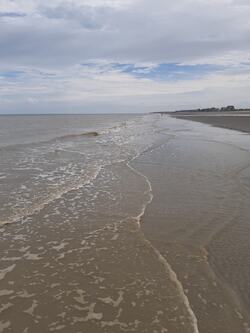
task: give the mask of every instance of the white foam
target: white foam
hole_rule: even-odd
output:
[[[0,321],[0,333],[3,333],[6,328],[10,327],[11,323],[8,321],[6,322]]]
[[[117,240],[119,236],[119,234],[115,234],[111,239],[112,240]]]
[[[36,294],[30,294],[26,291],[28,290],[23,290],[17,293],[18,297],[25,298],[29,298],[34,296]]]
[[[151,243],[148,244],[152,247],[159,260],[163,265],[166,271],[169,275],[171,279],[175,284],[179,293],[180,297],[181,297],[189,315],[191,323],[193,330],[194,333],[199,333],[198,324],[198,322],[189,302],[188,298],[185,293],[183,287],[181,283],[178,279],[176,274],[170,265],[167,261],[156,248],[153,247]]]
[[[94,310],[96,303],[92,303],[92,305],[91,303],[88,309],[88,313],[86,317],[85,316],[84,321],[95,320],[101,320],[103,316],[103,314],[102,313],[98,313],[94,312]]]
[[[6,257],[1,259],[3,260],[1,261],[16,261],[21,259],[23,257]]]
[[[96,303],[92,303],[87,307],[83,308],[83,310],[87,310],[88,312],[87,316],[85,317],[75,317],[73,318],[73,322],[74,324],[78,322],[85,322],[95,320],[101,320],[103,318],[103,314],[102,313],[98,313],[94,312],[94,310]]]
[[[88,303],[84,300],[84,296],[85,292],[82,290],[80,289],[76,291],[79,296],[73,298],[77,301],[77,302],[81,304],[85,304]]]
[[[167,261],[155,247],[145,238],[144,239],[145,241],[152,250],[153,250],[157,257],[159,261],[164,267],[167,274],[171,279],[172,281],[176,286],[180,296],[184,304],[189,315],[190,320],[193,330],[194,333],[199,333],[198,324],[198,322],[189,302],[188,298],[185,293],[183,287],[181,283],[178,279],[176,274],[170,265]],[[143,174],[137,170],[132,167],[128,161],[127,165],[132,171],[140,176],[145,179],[145,180],[148,185],[149,190],[148,191],[149,197],[148,201],[144,204],[141,211],[135,218],[137,222],[138,226],[140,226],[141,217],[143,216],[148,205],[152,202],[153,198],[152,190],[152,186],[148,178]],[[132,159],[134,160],[137,156]]]
[[[23,312],[28,314],[32,316],[33,316],[35,308],[38,306],[38,302],[35,300],[33,300],[32,305],[27,309],[23,311]]]
[[[5,278],[6,274],[7,274],[13,270],[15,268],[16,264],[14,264],[4,269],[0,270],[0,280],[3,280]]]
[[[108,326],[109,327],[118,326],[122,328],[122,330],[127,331],[128,331],[128,325],[122,322],[121,322],[117,319],[116,319],[112,321],[103,321],[102,320],[101,325],[103,328]]]
[[[0,298],[2,296],[6,296],[11,294],[15,291],[11,290],[3,289],[4,290],[0,290]]]
[[[67,244],[68,245],[70,243],[66,242],[61,242],[59,245],[51,247],[57,251],[61,251],[60,250],[65,248]]]
[[[56,331],[64,329],[66,326],[64,325],[59,325],[53,328],[50,328],[50,331]]]
[[[42,199],[38,202],[30,206],[20,210],[19,212],[12,216],[11,216],[6,220],[0,220],[0,228],[4,226],[5,225],[20,222],[22,219],[34,214],[40,211],[48,205],[53,202],[59,199],[64,195],[74,190],[77,190],[85,186],[90,183],[97,178],[98,175],[104,166],[104,165],[100,166],[97,166],[93,172],[92,171],[91,177],[89,174],[87,179],[82,178],[84,179],[73,186],[71,185],[59,189],[50,195],[45,198],[40,198]]]
[[[57,259],[59,260],[64,258],[65,257],[65,253],[62,253],[58,255]]]
[[[43,259],[39,257],[39,254],[36,254],[28,252],[26,253],[25,253],[24,257],[28,260],[40,260]]]
[[[6,310],[7,309],[11,307],[12,306],[14,305],[11,303],[5,303],[7,304],[2,304],[2,306],[0,308],[0,314]]]
[[[112,299],[110,296],[109,296],[105,298],[99,298],[99,300],[103,301],[105,303],[113,306],[114,307],[118,307],[123,300],[124,291],[123,293],[123,291],[119,291],[119,295],[117,299],[117,300]]]

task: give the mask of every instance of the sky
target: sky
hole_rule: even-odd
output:
[[[239,107],[250,107],[250,0],[244,0],[52,0],[0,0],[0,113],[8,114],[17,113],[116,113],[167,111],[204,107],[232,105]]]

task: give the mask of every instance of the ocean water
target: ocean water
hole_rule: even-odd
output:
[[[1,117],[1,159],[0,163],[1,177],[0,198],[1,206],[0,279],[1,285],[0,328],[1,332],[45,332],[49,331],[72,332],[88,332],[147,331],[153,329],[166,331],[167,321],[172,320],[171,326],[182,326],[182,332],[193,332],[193,319],[182,290],[174,281],[173,276],[167,275],[168,267],[159,260],[157,254],[143,236],[139,225],[140,219],[152,197],[150,184],[147,178],[131,166],[133,160],[160,145],[166,140],[166,135],[157,124],[159,116],[133,116],[129,115],[117,116],[65,116]],[[181,323],[176,322],[176,307],[181,318]],[[99,134],[93,136],[93,131]]]
[[[0,225],[17,221],[41,209],[46,205],[70,191],[79,188],[95,179],[102,168],[117,161],[132,158],[138,148],[132,147],[133,137],[123,139],[122,131],[126,131],[138,117],[125,115],[115,116],[106,115],[102,116],[94,116],[87,115],[83,116],[0,116],[0,150],[1,154],[0,167],[0,178],[1,182],[0,197],[1,206],[0,211]],[[131,147],[125,145],[131,138]],[[95,137],[95,132],[99,133],[99,136]]]
[[[220,333],[248,332],[249,288],[248,280],[250,251],[247,240],[249,235],[248,220],[250,147],[249,136],[192,122],[153,115],[88,115],[84,116],[0,116],[0,332],[29,333],[51,332],[76,333],[122,332],[175,333]],[[242,259],[237,267],[238,252]]]

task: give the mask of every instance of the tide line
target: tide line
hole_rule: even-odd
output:
[[[175,284],[180,296],[181,297],[186,308],[188,313],[193,331],[193,333],[199,333],[198,324],[198,322],[194,312],[186,295],[184,291],[184,289],[181,283],[178,279],[177,275],[171,266],[158,250],[154,247],[148,239],[144,236],[144,240],[146,244],[150,247],[157,257],[159,261],[163,266],[165,270],[165,271],[169,276],[172,282]],[[128,161],[127,165],[134,173],[143,178],[144,178],[148,186],[148,190],[149,198],[147,202],[143,205],[142,210],[135,218],[139,228],[141,225],[141,219],[142,217],[145,213],[147,206],[152,202],[153,198],[153,194],[151,182],[149,180],[146,176],[131,166],[129,162]],[[132,159],[132,161],[133,161],[137,156]]]

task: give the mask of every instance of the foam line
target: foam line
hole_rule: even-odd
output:
[[[159,261],[163,266],[166,272],[170,277],[170,278],[176,286],[180,296],[181,297],[189,315],[189,316],[193,330],[193,333],[199,333],[198,324],[198,322],[194,312],[184,291],[184,289],[175,272],[167,261],[161,254],[151,243],[151,242],[144,237],[145,242],[153,251],[157,257]],[[143,205],[142,210],[135,218],[137,222],[139,227],[141,226],[141,219],[142,217],[145,213],[147,206],[152,202],[153,198],[152,187],[151,183],[147,177],[143,174],[134,168],[129,163],[138,157],[136,155],[131,161],[127,163],[127,166],[135,173],[141,177],[144,178],[148,186],[149,191],[148,189],[149,198],[147,202]]]
[[[94,174],[89,178],[85,180],[76,186],[74,187],[67,187],[57,193],[55,193],[42,202],[40,203],[34,204],[33,206],[21,211],[20,214],[17,214],[8,218],[8,220],[2,221],[0,219],[0,229],[6,225],[19,222],[20,221],[24,218],[32,215],[40,211],[45,207],[56,200],[60,199],[62,196],[72,191],[77,190],[83,187],[91,182],[96,179],[100,172],[105,166],[103,165],[98,167]]]

